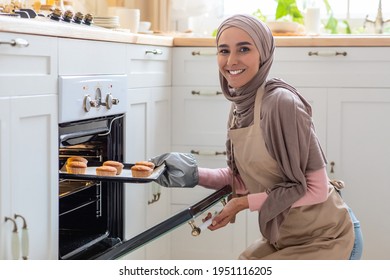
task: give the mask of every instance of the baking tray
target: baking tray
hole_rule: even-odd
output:
[[[155,167],[153,172],[150,176],[146,177],[133,177],[130,169],[134,164],[128,163],[124,163],[124,168],[120,175],[110,176],[100,176],[96,175],[96,168],[99,166],[88,166],[85,174],[75,174],[67,173],[64,167],[59,171],[59,178],[63,179],[82,180],[105,181],[114,182],[137,183],[146,183],[154,181],[158,179],[160,175],[164,172],[166,168],[165,164]]]

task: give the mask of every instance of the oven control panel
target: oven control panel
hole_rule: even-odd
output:
[[[127,80],[127,75],[95,75],[93,76],[59,76],[59,123],[63,123],[106,116],[120,114],[126,112]]]

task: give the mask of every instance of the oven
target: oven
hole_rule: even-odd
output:
[[[86,259],[117,259],[145,245],[185,223],[189,223],[191,235],[197,236],[205,225],[195,226],[194,219],[218,202],[222,201],[231,194],[231,187],[227,186],[161,222],[137,234],[129,240],[125,240],[124,235],[125,212],[124,199],[125,183],[147,183],[155,180],[166,170],[164,165],[155,168],[152,175],[146,178],[135,178],[131,176],[130,168],[133,164],[124,162],[125,121],[127,88],[125,75],[103,75],[99,76],[65,76],[59,77],[59,225],[59,259],[63,260]],[[124,170],[121,175],[105,177],[89,171],[84,174],[68,174],[65,167],[66,161],[70,156],[82,156],[88,160],[88,169],[92,170],[107,160],[114,160],[124,163]]]
[[[66,179],[61,176],[67,159],[72,156],[82,156],[88,160],[88,166],[98,166],[108,159],[123,162],[124,148],[124,119],[126,108],[126,75],[103,75],[101,76],[64,76],[59,78],[59,168],[60,172],[59,187],[59,259],[92,259],[123,241],[124,228],[123,183],[114,181],[104,181],[81,178]]]

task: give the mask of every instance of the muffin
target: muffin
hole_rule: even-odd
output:
[[[88,160],[86,158],[79,156],[72,156],[68,158],[66,163],[68,164],[69,163],[76,161],[82,162],[86,164],[87,166]]]
[[[134,164],[136,165],[141,165],[146,166],[152,169],[154,169],[155,165],[153,162],[145,161],[139,161]]]
[[[135,177],[147,177],[151,175],[153,171],[153,169],[145,165],[133,165],[131,168],[132,176]]]
[[[86,163],[79,161],[74,161],[67,163],[66,168],[67,172],[73,174],[84,174],[86,173],[87,165]]]
[[[109,166],[101,166],[96,168],[96,174],[99,176],[115,176],[117,173],[117,169],[115,167]]]
[[[116,171],[116,175],[120,175],[123,169],[124,165],[121,163],[117,161],[105,161],[103,164],[103,166],[110,166],[116,168],[117,172]]]

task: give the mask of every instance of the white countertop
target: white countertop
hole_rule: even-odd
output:
[[[54,21],[48,18],[41,17],[37,17],[33,19],[17,18],[4,16],[0,16],[0,32],[8,32],[39,35],[79,39],[105,41],[141,44],[148,44],[166,46],[172,46],[173,42],[173,37],[167,36],[162,36],[146,34],[136,34],[124,31],[118,31],[92,25],[90,26],[83,24],[79,24]]]
[[[202,47],[215,46],[215,38],[210,37],[206,38],[198,37],[187,34],[184,37],[179,34],[136,34],[124,31],[117,30],[113,30],[97,26],[78,25],[73,23],[57,22],[47,18],[39,17],[32,19],[17,18],[2,16],[0,19],[0,32],[8,32],[49,36],[90,40],[117,42],[138,44],[183,47],[187,46]],[[288,47],[310,47],[333,46],[348,46],[352,47],[357,46],[375,47],[382,46],[390,46],[390,35],[331,35],[309,36],[275,36],[276,45]]]

